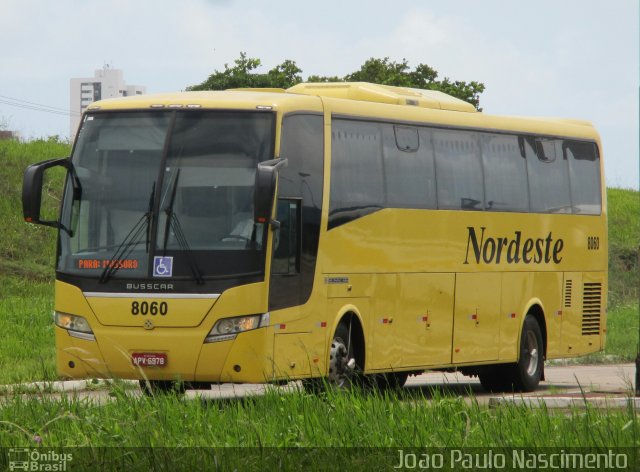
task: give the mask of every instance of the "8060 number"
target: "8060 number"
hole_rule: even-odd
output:
[[[136,315],[150,315],[154,316],[159,315],[163,316],[167,315],[168,311],[168,306],[167,302],[161,302],[133,301],[131,305],[131,314],[135,316]]]

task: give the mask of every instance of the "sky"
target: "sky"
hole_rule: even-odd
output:
[[[325,0],[321,2],[235,0],[0,0],[0,42],[2,46],[0,77],[0,126],[17,131],[26,139],[55,135],[69,137],[69,116],[11,106],[15,99],[62,110],[69,110],[69,79],[90,76],[106,64],[123,71],[127,84],[147,86],[147,93],[178,91],[202,81],[239,57],[241,51],[262,61],[264,72],[290,58],[303,70],[302,75],[344,75],[358,69],[370,57],[407,60],[412,67],[424,62],[438,71],[440,79],[484,82],[486,89],[479,100],[485,114],[568,117],[590,120],[602,137],[607,185],[639,189],[639,0],[449,0]]]

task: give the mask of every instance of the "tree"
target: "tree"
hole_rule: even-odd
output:
[[[442,80],[437,80],[439,72],[425,64],[418,64],[412,71],[406,58],[399,63],[386,58],[370,58],[356,71],[342,77],[312,75],[307,78],[307,82],[333,82],[348,81],[355,82],[359,81],[379,84],[441,91],[472,104],[480,111],[479,98],[485,87],[483,83],[478,82],[452,81],[447,77]],[[301,75],[302,71],[294,61],[288,59],[266,73],[259,73],[255,70],[262,64],[259,58],[248,58],[245,52],[241,52],[239,58],[234,61],[235,65],[231,68],[225,63],[225,71],[216,70],[209,78],[200,84],[188,87],[188,90],[222,90],[232,88],[287,88],[303,81]]]
[[[288,88],[302,81],[300,74],[303,71],[298,67],[294,61],[286,60],[281,64],[270,70],[266,74],[255,72],[257,68],[261,65],[260,59],[254,58],[248,58],[245,52],[241,52],[239,58],[234,61],[235,65],[232,67],[225,63],[225,70],[221,72],[217,70],[206,80],[200,84],[188,87],[187,90],[197,91],[198,90],[223,90],[231,88]]]

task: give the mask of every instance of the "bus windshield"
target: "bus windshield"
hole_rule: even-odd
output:
[[[64,199],[61,222],[69,231],[60,232],[61,246],[58,271],[69,274],[102,277],[103,281],[112,277],[136,279],[156,277],[225,277],[264,273],[266,230],[253,219],[255,173],[258,162],[273,158],[274,120],[272,113],[231,111],[178,110],[147,112],[101,112],[85,116],[72,158],[73,166]]]

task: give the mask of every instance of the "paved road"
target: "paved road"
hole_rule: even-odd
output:
[[[545,366],[545,381],[541,383],[537,391],[530,395],[539,395],[562,392],[571,393],[583,391],[593,393],[617,393],[622,394],[632,391],[634,387],[633,379],[635,379],[635,364],[618,364],[614,365],[568,365],[564,366],[552,365]],[[463,392],[470,389],[477,395],[485,395],[477,378],[470,378],[458,373],[446,373],[432,372],[409,378],[407,388],[414,388],[427,386],[432,388],[436,387],[448,391],[458,391]]]
[[[545,367],[546,382],[542,382],[536,393],[498,396],[484,392],[477,378],[470,378],[457,373],[432,372],[409,378],[405,388],[414,391],[421,390],[427,399],[437,395],[458,395],[483,404],[494,404],[508,401],[518,403],[527,402],[531,403],[543,401],[549,406],[562,407],[583,403],[586,396],[595,404],[602,403],[611,406],[614,400],[620,400],[621,407],[634,389],[635,364],[619,364],[615,365],[565,366],[554,365]],[[47,383],[48,396],[76,395],[82,398],[90,398],[100,403],[112,398],[109,389],[97,387],[85,381]],[[211,390],[188,391],[187,398],[199,397],[213,400],[263,394],[266,388],[275,388],[270,386],[247,384],[224,384],[213,386]],[[141,395],[136,382],[124,383],[133,395]],[[295,383],[277,389],[284,393],[299,388]],[[27,388],[36,390],[42,384],[30,384],[30,386],[22,386],[21,391]],[[473,400],[469,395],[470,391],[473,395]],[[640,398],[636,404],[640,405]]]
[[[626,407],[629,397],[634,394],[635,364],[617,364],[615,365],[545,365],[545,379],[535,392],[520,394],[491,394],[484,391],[477,378],[470,378],[458,373],[441,373],[433,372],[410,378],[405,388],[410,389],[421,389],[428,394],[436,390],[443,394],[457,394],[465,397],[468,402],[476,401],[493,406],[504,403],[525,404],[533,406],[544,404],[549,408],[568,408],[572,406],[584,406],[585,400],[594,406],[611,407]],[[635,407],[640,409],[640,397],[634,400]],[[468,395],[469,391],[473,392],[473,398]]]

